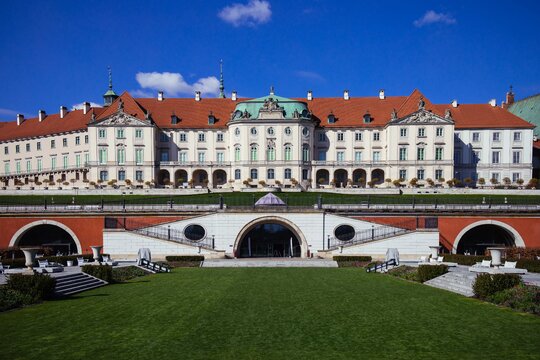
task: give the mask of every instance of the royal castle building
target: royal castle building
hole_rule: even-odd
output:
[[[454,178],[466,183],[526,183],[532,176],[532,148],[534,126],[497,105],[494,100],[486,104],[434,104],[417,89],[407,96],[387,96],[382,89],[377,96],[353,97],[346,90],[341,97],[318,98],[310,90],[305,98],[287,98],[276,95],[272,89],[268,95],[253,99],[239,98],[234,91],[229,99],[224,97],[223,88],[219,98],[203,98],[198,91],[193,98],[166,98],[161,91],[155,98],[133,98],[127,91],[118,97],[110,84],[102,107],[92,107],[86,102],[81,109],[69,111],[63,106],[56,115],[39,111],[37,117],[27,119],[21,114],[13,121],[0,123],[0,183],[4,189],[24,188],[92,188],[100,186],[240,188],[270,186],[293,187],[386,187],[398,182],[408,184],[415,178],[419,185],[431,186],[442,185]]]

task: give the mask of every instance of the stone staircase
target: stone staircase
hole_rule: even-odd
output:
[[[251,258],[249,259],[213,259],[205,260],[201,265],[201,267],[228,267],[273,267],[313,267],[336,268],[338,267],[337,262],[332,260],[318,259],[304,259],[292,258],[294,259],[286,258],[265,258],[257,259]]]
[[[474,295],[472,287],[474,282],[477,275],[476,273],[471,273],[467,271],[451,271],[436,278],[427,281],[423,284],[430,286],[460,294],[469,297],[475,296]]]
[[[82,272],[80,272],[62,276],[55,277],[56,279],[55,294],[58,296],[64,296],[71,295],[106,285],[109,284],[105,281],[97,278]]]

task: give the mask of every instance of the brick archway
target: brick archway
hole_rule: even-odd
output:
[[[513,236],[516,247],[526,247],[525,243],[523,239],[517,230],[516,230],[511,226],[503,222],[495,220],[481,220],[468,225],[461,230],[456,237],[452,247],[452,253],[456,254],[458,247],[459,243],[467,232],[472,229],[478,226],[483,225],[495,225],[500,227],[508,231]]]
[[[17,231],[12,237],[9,243],[9,247],[15,247],[26,232],[32,228],[36,226],[43,225],[51,225],[56,226],[67,232],[71,236],[77,247],[77,253],[80,254],[82,253],[82,248],[81,243],[76,235],[70,228],[63,224],[59,222],[52,220],[38,220],[25,225],[19,229]]]

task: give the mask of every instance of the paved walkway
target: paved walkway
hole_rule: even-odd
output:
[[[248,259],[213,259],[205,260],[200,267],[279,267],[310,267],[333,268],[339,267],[338,266],[337,262],[331,260],[317,259],[284,258],[252,258]]]

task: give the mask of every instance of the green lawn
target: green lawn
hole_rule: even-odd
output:
[[[317,203],[318,197],[322,196],[323,203],[330,204],[355,204],[367,202],[381,204],[409,204],[413,203],[420,204],[424,203],[431,204],[435,203],[442,204],[448,203],[453,204],[481,204],[483,200],[487,203],[502,204],[506,202],[510,204],[540,204],[540,195],[509,195],[443,194],[399,195],[363,195],[308,192],[277,193],[277,195],[291,206],[312,206]],[[253,202],[266,194],[265,192],[250,193],[234,192],[236,193],[185,195],[161,196],[157,195],[98,195],[80,195],[76,196],[68,195],[0,195],[0,205],[19,204],[34,204],[41,205],[45,203],[49,204],[100,204],[103,199],[104,204],[113,203],[119,204],[124,201],[128,204],[166,204],[172,199],[175,204],[218,204],[222,195],[224,203],[231,206],[237,205],[250,206]]]
[[[452,359],[503,359],[540,358],[540,317],[520,313],[422,285],[383,275],[367,274],[361,269],[350,268],[330,269],[213,269],[188,268],[175,270],[170,274],[159,274],[138,279],[126,284],[113,285],[87,292],[67,300],[53,301],[0,315],[1,358],[6,359],[309,359],[429,358]]]

